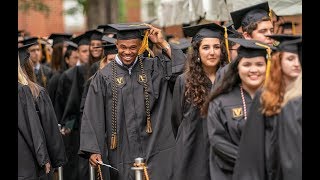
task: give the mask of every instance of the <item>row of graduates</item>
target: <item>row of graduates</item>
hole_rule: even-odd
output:
[[[273,33],[272,23],[268,14],[269,8],[266,2],[234,13],[234,17],[254,17],[250,18],[233,19],[235,28],[242,26],[242,33],[237,33],[236,29],[226,29],[214,23],[184,28],[185,34],[192,38],[191,46],[188,51],[188,57],[178,48],[164,40],[161,31],[153,26],[137,24],[133,25],[106,25],[106,29],[116,32],[118,54],[114,58],[106,67],[100,70],[91,78],[84,78],[81,66],[75,66],[67,83],[69,91],[59,91],[69,93],[63,98],[65,102],[60,123],[64,126],[62,133],[70,137],[72,155],[75,159],[79,158],[76,154],[79,149],[86,166],[89,158],[91,165],[97,166],[97,161],[102,161],[116,167],[120,172],[102,167],[104,178],[133,179],[135,174],[131,169],[135,157],[144,157],[151,179],[231,179],[236,161],[237,167],[235,175],[244,179],[262,179],[268,177],[273,169],[268,163],[277,164],[277,160],[272,162],[269,153],[269,137],[264,138],[265,124],[259,123],[260,131],[256,131],[255,124],[242,133],[244,127],[251,122],[256,122],[256,115],[249,115],[254,112],[263,118],[279,114],[282,107],[288,100],[283,98],[289,82],[284,83],[274,69],[281,72],[280,65],[272,62],[280,62],[279,58],[284,56],[282,52],[289,46],[297,47],[301,36],[267,36]],[[266,104],[263,112],[250,104],[254,103],[259,104],[261,95],[257,93],[264,81],[266,71],[270,85],[278,84],[281,93],[274,93],[275,87],[271,86],[271,95],[264,95],[267,103],[275,94],[279,97],[270,104]],[[267,61],[266,56],[272,57],[269,50],[274,49],[272,37],[281,42],[293,39],[299,39],[288,46],[279,46],[271,61]],[[148,38],[156,46],[164,50],[148,52]],[[301,180],[301,166],[296,169],[286,168],[299,175],[294,177]],[[253,164],[244,164],[251,156],[252,148],[259,157],[250,159]],[[301,112],[301,105],[294,102],[293,105],[295,114]],[[144,40],[141,40],[141,30],[148,30]],[[252,144],[256,139],[249,139],[259,136],[261,144]],[[64,168],[66,173],[77,166],[77,159],[70,169]],[[69,179],[77,179],[85,176],[77,176],[78,172],[74,169],[74,177]],[[296,74],[300,74],[300,66],[295,65]],[[268,82],[261,93],[268,92]],[[246,39],[254,39],[260,41],[247,40],[237,39],[242,36]],[[296,47],[288,50],[297,54]],[[238,37],[225,39],[226,32],[231,37]],[[265,67],[271,62],[270,71]],[[301,119],[301,113],[293,116]],[[76,144],[80,134],[80,146]],[[142,53],[151,53],[152,58]],[[290,137],[296,139],[301,134]],[[288,112],[282,119],[287,119]],[[263,150],[266,142],[267,151]],[[256,166],[258,159],[261,166]],[[300,148],[297,157],[301,156]],[[289,159],[284,159],[285,165]],[[87,167],[83,172],[89,172]],[[258,122],[271,122],[262,120]],[[275,133],[269,135],[273,138]],[[266,160],[264,152],[268,155]],[[264,171],[265,163],[268,165]],[[274,82],[275,77],[279,82]]]
[[[82,163],[85,167],[78,167],[78,162],[83,159],[78,159],[79,137],[79,113],[81,97],[84,82],[101,66],[102,66],[113,58],[116,51],[113,38],[103,37],[103,32],[96,30],[91,30],[72,39],[70,34],[62,34],[56,33],[52,34],[47,38],[53,40],[53,49],[51,63],[47,64],[40,62],[42,44],[48,45],[47,40],[34,37],[28,37],[18,42],[22,44],[18,49],[19,55],[23,62],[22,68],[28,76],[37,86],[42,87],[42,91],[46,93],[46,107],[51,108],[45,114],[57,120],[51,123],[53,129],[59,125],[63,129],[53,132],[58,135],[51,137],[53,138],[62,134],[63,141],[62,145],[58,143],[56,148],[65,151],[68,161],[62,164],[64,169],[63,177],[66,179],[79,179],[79,172],[85,172],[81,168],[88,168],[88,161]],[[70,91],[73,96],[69,96]],[[49,125],[46,129],[50,129]]]
[[[117,31],[117,45],[118,53],[113,61],[95,74],[89,86],[81,119],[80,142],[80,153],[88,158],[93,167],[99,166],[103,162],[116,168],[118,170],[101,168],[103,179],[134,179],[133,166],[148,166],[144,176],[151,179],[302,179],[301,156],[301,131],[302,127],[301,106],[301,47],[302,37],[298,35],[273,35],[273,24],[270,16],[267,2],[232,12],[234,28],[228,29],[214,23],[184,27],[184,31],[187,36],[192,37],[191,46],[188,50],[187,59],[181,51],[165,41],[160,30],[148,25],[108,25]],[[163,49],[161,53],[153,58],[143,56],[140,47],[145,47],[146,40],[141,38],[141,30],[146,30],[144,38],[148,37],[155,44]],[[134,164],[134,160],[139,157],[144,158],[145,163]],[[239,34],[235,29],[243,28]]]

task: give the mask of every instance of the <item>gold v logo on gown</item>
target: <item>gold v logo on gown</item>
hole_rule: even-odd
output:
[[[123,84],[124,84],[124,77],[119,77],[115,78],[116,80],[116,84],[119,86]]]
[[[139,82],[143,83],[147,82],[147,78],[146,75],[139,75],[139,80],[138,78]]]
[[[235,118],[239,117],[243,115],[242,107],[238,108],[233,108],[232,110],[233,118]]]

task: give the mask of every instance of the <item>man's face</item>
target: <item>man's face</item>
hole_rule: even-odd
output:
[[[141,46],[141,40],[139,39],[130,39],[126,40],[117,40],[116,44],[118,51],[118,53],[119,57],[124,64],[128,65],[132,63],[138,55],[138,52]]]
[[[28,50],[30,54],[30,58],[34,64],[38,64],[36,63],[40,62],[41,58],[41,53],[40,48],[38,44],[34,45],[32,45],[32,46],[28,48]]]
[[[90,62],[89,61],[89,45],[80,45],[78,48],[78,50],[80,61],[82,64]]]
[[[273,25],[271,21],[263,21],[259,23],[258,24],[257,28],[253,31],[251,35],[244,33],[245,40],[246,39],[250,39],[257,40],[272,46],[273,44],[273,40],[269,37],[264,36],[266,35],[270,35],[274,34],[274,30]]]

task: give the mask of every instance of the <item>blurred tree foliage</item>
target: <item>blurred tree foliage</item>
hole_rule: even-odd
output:
[[[28,12],[26,11],[32,10],[40,12],[48,16],[50,12],[50,7],[44,3],[43,4],[42,0],[18,0],[18,10],[24,12]]]

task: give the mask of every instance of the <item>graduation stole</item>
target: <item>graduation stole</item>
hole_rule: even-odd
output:
[[[112,86],[112,127],[111,144],[110,149],[112,150],[116,149],[117,145],[117,103],[118,97],[117,90],[116,86],[117,82],[116,62],[114,60],[112,63],[112,77],[113,81]],[[147,118],[146,128],[146,132],[149,134],[153,133],[152,132],[151,118],[150,111],[150,106],[149,95],[147,91],[148,88],[146,76],[143,65],[141,55],[138,56],[139,60],[139,63],[141,70],[142,75],[141,76],[144,80],[142,81],[143,83],[145,99],[146,118]]]

